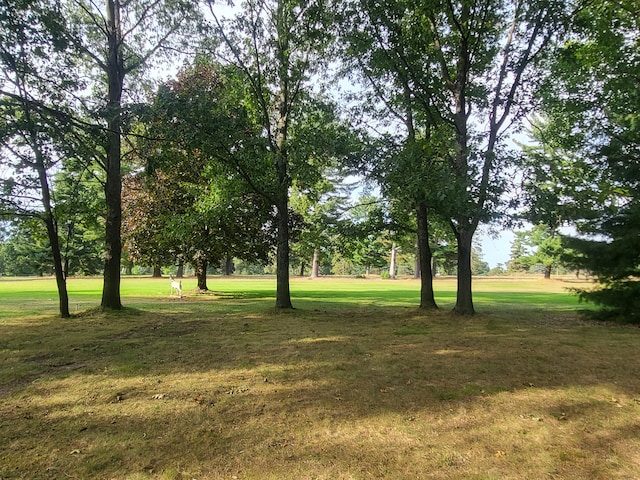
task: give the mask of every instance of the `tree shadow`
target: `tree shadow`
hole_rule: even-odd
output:
[[[22,465],[35,479],[71,473],[82,478],[124,477],[124,472],[142,472],[151,477],[174,468],[209,478],[246,474],[259,479],[258,470],[265,467],[272,477],[304,478],[305,469],[334,478],[421,477],[425,467],[433,468],[434,478],[464,478],[492,461],[500,474],[518,471],[518,462],[539,462],[538,456],[525,461],[514,448],[513,459],[493,456],[509,449],[501,444],[505,437],[518,444],[521,433],[501,434],[500,423],[513,423],[547,441],[564,442],[549,468],[559,475],[578,464],[582,474],[604,479],[602,467],[581,460],[581,453],[606,451],[605,440],[617,445],[638,444],[638,423],[616,417],[617,424],[588,426],[589,419],[601,419],[603,409],[625,414],[640,391],[640,377],[629,365],[640,365],[640,330],[587,323],[569,315],[555,314],[530,320],[486,314],[470,319],[455,317],[446,312],[422,313],[415,309],[322,308],[295,312],[217,310],[209,314],[190,312],[190,305],[176,303],[151,311],[138,310],[115,315],[93,313],[71,319],[1,327],[0,348],[6,359],[2,367],[2,453],[14,462],[18,451],[32,450],[38,453]],[[624,408],[619,408],[605,395],[624,395]],[[628,453],[619,455],[623,472],[633,457]],[[574,448],[567,436],[579,437],[584,446]],[[448,447],[441,449],[432,435],[438,435]],[[0,476],[11,478],[14,473],[0,469]],[[429,450],[438,451],[434,458],[424,458]]]

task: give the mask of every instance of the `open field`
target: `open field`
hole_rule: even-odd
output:
[[[169,297],[168,279],[123,278],[123,312],[104,314],[93,309],[100,301],[101,279],[70,279],[69,286],[73,319],[59,320],[53,279],[0,279],[0,479],[377,479],[640,479],[640,328],[603,324],[583,319],[575,312],[582,307],[565,289],[577,285],[564,281],[480,279],[475,282],[476,317],[462,318],[450,314],[455,298],[455,280],[439,279],[435,284],[441,311],[425,313],[415,308],[419,285],[415,280],[292,279],[293,312],[273,310],[274,279],[210,278],[211,295],[195,295],[195,279],[184,279],[185,298]]]

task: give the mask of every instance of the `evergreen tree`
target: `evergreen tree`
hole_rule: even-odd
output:
[[[543,92],[545,119],[548,125],[539,141],[548,152],[552,147],[560,159],[550,164],[563,166],[564,171],[569,173],[557,188],[549,188],[547,197],[557,200],[536,203],[547,217],[556,203],[564,207],[564,214],[573,221],[582,235],[578,238],[565,238],[565,245],[575,252],[565,259],[577,268],[587,270],[596,275],[600,283],[600,289],[582,291],[582,296],[600,304],[607,310],[628,320],[637,321],[640,308],[640,197],[640,116],[637,109],[640,104],[639,72],[640,68],[640,28],[636,2],[599,0],[587,5],[575,18],[570,38],[551,66],[551,74]]]

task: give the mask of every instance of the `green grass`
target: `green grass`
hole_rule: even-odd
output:
[[[397,280],[326,278],[314,281],[306,278],[291,277],[291,289],[293,301],[296,307],[305,308],[319,303],[328,308],[348,305],[388,307],[414,307],[419,300],[419,280]],[[574,284],[561,281],[498,279],[480,279],[474,281],[474,301],[479,310],[505,307],[528,310],[552,307],[556,309],[571,310],[579,309],[577,298],[567,291]],[[40,313],[49,308],[53,311],[58,309],[56,287],[54,279],[14,278],[0,277],[0,294],[4,302],[0,315],[6,315],[29,312]],[[239,300],[243,304],[253,305],[274,303],[275,279],[270,277],[218,277],[208,278],[209,289],[223,298]],[[125,305],[135,307],[148,305],[153,299],[166,300],[169,292],[167,278],[157,279],[142,277],[122,277],[121,292]],[[71,311],[95,307],[100,303],[102,278],[71,278],[68,282]],[[452,308],[455,302],[456,285],[453,279],[435,280],[436,300],[443,309]],[[183,289],[187,294],[197,286],[194,278],[183,279]]]
[[[169,297],[168,279],[124,278],[122,284],[123,312],[99,313],[101,279],[70,279],[69,286],[72,310],[79,309],[71,319],[58,319],[53,279],[0,279],[0,479],[94,478],[99,479],[367,479],[371,478],[498,479],[560,478],[565,479],[640,479],[640,329],[592,322],[575,313],[584,306],[566,291],[567,281],[479,279],[475,282],[476,317],[462,318],[449,313],[455,298],[455,281],[439,278],[435,285],[441,311],[424,313],[416,308],[419,285],[415,280],[291,279],[295,311],[280,312],[273,309],[273,278],[210,278],[211,294],[195,295],[195,279],[184,279],[184,298]]]

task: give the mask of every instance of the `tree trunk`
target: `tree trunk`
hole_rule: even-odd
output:
[[[290,263],[289,254],[288,195],[288,188],[286,192],[281,192],[281,196],[277,210],[278,233],[277,231],[276,276],[277,285],[276,288],[276,308],[285,309],[289,309],[293,308],[290,295],[289,274],[289,267]]]
[[[275,129],[273,137],[276,170],[278,185],[278,191],[276,195],[276,204],[278,228],[277,241],[277,259],[276,274],[277,278],[276,301],[276,308],[283,309],[292,309],[289,280],[290,253],[289,236],[289,188],[292,182],[289,176],[288,137],[292,107],[297,91],[291,91],[291,77],[290,64],[292,52],[290,46],[290,26],[287,21],[287,13],[289,5],[282,1],[276,1],[275,24],[277,41],[276,56],[277,81],[278,85],[275,104],[276,108]]]
[[[312,269],[311,278],[319,278],[319,251],[316,247],[314,250],[312,265]]]
[[[162,276],[162,274],[161,267],[156,265],[153,268],[152,278],[161,278]]]
[[[66,284],[66,280],[63,269],[59,241],[53,217],[48,213],[46,220],[48,234],[53,256],[56,281],[59,298],[59,310],[62,318],[70,318],[68,293]]]
[[[105,195],[106,205],[104,276],[102,300],[100,305],[104,309],[122,309],[120,294],[121,231],[122,214],[121,209],[121,105],[124,75],[124,69],[121,49],[120,12],[119,3],[113,0],[107,0],[106,33],[108,37],[106,71],[108,83],[108,100],[106,108],[107,121],[106,170]]]
[[[474,232],[473,229],[457,229],[456,234],[458,251],[457,256],[458,263],[457,268],[457,298],[454,310],[455,313],[463,315],[473,315],[475,312],[472,297],[472,283],[471,260],[472,241]]]
[[[422,274],[420,264],[420,258],[419,243],[420,242],[416,241],[416,248],[414,264],[414,279],[420,279]]]
[[[551,265],[547,265],[545,266],[544,275],[544,279],[551,279],[552,267]]]
[[[229,276],[233,274],[234,272],[234,267],[233,258],[227,255],[225,255],[221,262],[221,266],[222,274],[225,276]]]
[[[396,264],[397,248],[395,242],[393,242],[392,245],[391,251],[391,255],[389,271],[389,278],[391,279],[395,279],[396,277]]]
[[[421,281],[420,309],[432,309],[437,308],[434,295],[433,284],[433,277],[431,269],[432,252],[431,251],[429,241],[428,216],[428,210],[426,204],[420,203],[417,208],[417,213],[419,262],[421,274]]]
[[[38,139],[35,135],[35,125],[32,119],[29,105],[25,103],[24,110],[25,116],[30,125],[32,149],[35,155],[35,167],[38,174],[41,191],[41,196],[44,213],[44,222],[46,227],[54,264],[54,269],[59,299],[59,310],[62,318],[66,318],[70,317],[68,294],[66,283],[66,277],[63,264],[58,233],[51,202],[51,196],[47,174],[46,161]]]
[[[176,274],[176,278],[184,278],[184,263],[181,259],[178,264],[177,272]]]
[[[431,272],[432,277],[435,278],[437,275],[437,259],[434,257],[432,257],[432,261]]]
[[[70,318],[68,294],[66,283],[66,278],[63,267],[61,250],[55,221],[52,210],[49,188],[44,161],[40,152],[36,152],[37,162],[37,166],[39,174],[42,191],[42,200],[45,212],[44,219],[54,263],[54,269],[59,299],[59,310],[62,318]]]
[[[63,270],[63,274],[65,279],[67,279],[69,275],[69,260],[68,256],[65,256],[63,262],[63,267],[62,265]]]
[[[205,258],[197,258],[195,261],[195,275],[197,279],[197,288],[202,291],[208,291],[207,282],[207,273],[208,263]]]

